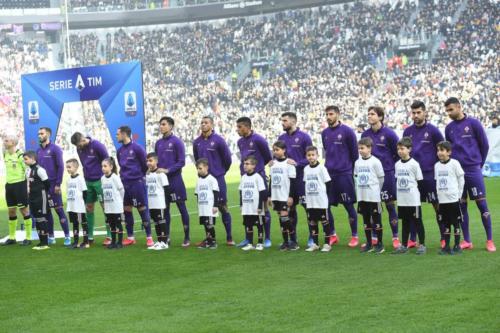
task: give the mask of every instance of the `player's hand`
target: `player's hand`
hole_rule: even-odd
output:
[[[274,163],[274,160],[271,160],[268,164],[269,167],[272,167]]]
[[[257,209],[257,213],[260,215],[262,213],[262,209]]]
[[[55,186],[54,189],[54,193],[57,194],[61,194],[61,190],[60,186]]]
[[[158,167],[157,172],[162,173],[168,174],[166,173],[168,173],[168,169],[163,168],[159,168]]]
[[[292,207],[293,205],[294,200],[292,199],[294,198],[290,197],[287,199],[287,203],[288,207]]]
[[[287,163],[291,165],[296,166],[297,164],[295,160],[288,158],[287,161]]]
[[[218,212],[218,208],[217,207],[213,207],[212,210],[213,214],[217,214]]]
[[[267,204],[269,208],[270,207],[273,208],[273,204],[271,198],[268,198]]]

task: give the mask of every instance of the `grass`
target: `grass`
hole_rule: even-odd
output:
[[[438,257],[438,235],[430,205],[423,205],[429,252],[424,256],[361,255],[358,250],[348,249],[349,230],[345,212],[340,208],[334,208],[337,231],[341,240],[331,253],[281,253],[275,248],[280,241],[277,219],[273,213],[273,248],[262,253],[247,253],[221,244],[216,251],[181,248],[182,234],[180,218],[175,216],[172,223],[172,248],[164,252],[150,252],[145,249],[143,234],[138,235],[139,245],[118,251],[108,251],[97,245],[85,251],[71,251],[64,249],[60,242],[49,251],[37,252],[16,246],[0,248],[1,280],[0,324],[3,332],[61,332],[66,331],[101,332],[138,332],[142,331],[159,332],[369,332],[441,332],[447,330],[454,332],[500,332],[500,277],[500,262],[498,253],[487,253],[484,249],[484,233],[476,207],[471,207],[471,233],[476,249],[459,256]],[[488,198],[494,222],[494,234],[498,239],[499,229],[495,223],[500,215],[500,179],[486,179]],[[232,209],[234,236],[238,242],[244,237],[238,207]],[[230,205],[237,205],[237,170],[233,169],[229,177]],[[195,213],[191,221],[192,241],[200,240],[203,235]],[[188,167],[184,173],[191,197],[195,170]],[[304,213],[300,211],[300,237],[303,250],[306,232]],[[220,241],[226,236],[219,220],[217,230]],[[6,217],[0,225],[0,236],[7,233]],[[188,202],[190,211],[196,211],[193,195]],[[102,215],[98,214],[97,220],[102,226]],[[391,236],[385,232],[387,245]],[[3,207],[0,216],[7,216]]]

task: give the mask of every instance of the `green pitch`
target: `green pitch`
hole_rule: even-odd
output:
[[[282,253],[277,250],[280,239],[279,226],[273,213],[273,248],[260,253],[248,253],[224,246],[225,233],[219,218],[217,222],[218,250],[181,249],[182,231],[179,215],[172,219],[172,247],[167,251],[146,251],[144,234],[138,232],[138,245],[117,251],[104,250],[100,244],[88,250],[66,250],[60,241],[51,250],[39,252],[17,246],[0,247],[1,286],[0,325],[2,332],[296,332],[444,332],[500,332],[500,254],[484,251],[485,234],[475,205],[471,209],[471,232],[475,249],[460,256],[438,257],[438,233],[430,205],[424,205],[424,219],[427,235],[428,254],[422,256],[360,255],[359,250],[347,248],[350,235],[344,208],[333,209],[340,242],[331,253],[304,253],[307,229],[301,208],[299,233],[301,251]],[[486,179],[489,205],[493,218],[495,239],[500,240],[500,179]],[[190,167],[183,172],[190,192],[189,211],[195,212],[193,186],[196,179],[194,168]],[[237,185],[238,175],[235,167],[229,178],[229,205],[238,205]],[[244,234],[238,207],[231,208],[233,218],[233,234],[236,241],[242,240]],[[192,242],[200,241],[204,235],[194,212],[191,216]],[[1,212],[0,237],[7,235],[6,210],[3,202]],[[387,218],[384,215],[385,242],[389,251],[390,237]],[[102,214],[97,214],[97,225],[102,226]]]

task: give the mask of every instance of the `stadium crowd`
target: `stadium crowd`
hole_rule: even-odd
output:
[[[270,15],[182,25],[151,30],[118,30],[99,40],[97,33],[79,32],[70,37],[75,66],[93,65],[140,59],[144,67],[144,84],[148,151],[158,135],[157,120],[162,115],[172,115],[176,120],[176,132],[186,143],[189,153],[192,139],[197,135],[201,114],[212,114],[216,120],[216,128],[228,141],[231,149],[235,150],[238,137],[234,129],[234,121],[243,114],[252,117],[256,130],[273,142],[282,129],[274,119],[284,110],[298,111],[302,128],[318,143],[320,130],[326,126],[323,113],[326,104],[341,105],[344,122],[354,127],[366,123],[366,109],[373,104],[383,105],[388,115],[386,122],[388,126],[400,131],[410,124],[409,106],[414,99],[422,99],[429,108],[431,122],[443,128],[447,121],[441,103],[452,94],[460,96],[469,114],[480,119],[488,127],[499,109],[498,80],[498,6],[488,0],[470,0],[456,25],[450,26],[451,18],[460,4],[456,0],[421,1],[419,15],[414,23],[414,29],[438,30],[445,36],[433,64],[409,63],[393,71],[382,69],[388,51],[416,8],[413,2],[402,2],[394,7],[387,3],[363,2],[283,12]],[[250,75],[239,84],[231,83],[230,77],[235,67],[250,55],[266,54],[268,63],[260,75]],[[7,66],[16,67],[8,57],[2,60]],[[103,127],[97,124],[87,130],[91,133]],[[8,96],[19,95],[18,90],[4,94]],[[18,80],[19,75],[9,75],[9,80]],[[436,16],[444,18],[433,26]]]

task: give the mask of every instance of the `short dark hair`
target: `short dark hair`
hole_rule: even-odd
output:
[[[252,165],[257,165],[258,161],[257,159],[254,155],[251,155],[247,156],[244,160],[244,162],[251,162]]]
[[[403,146],[409,149],[413,148],[412,147],[412,141],[411,137],[403,137],[398,141],[397,146]]]
[[[437,149],[445,150],[449,152],[452,150],[452,146],[450,142],[448,141],[442,141],[437,144]]]
[[[167,121],[167,123],[173,127],[174,127],[175,123],[174,119],[172,117],[166,116],[164,116],[160,118],[159,123],[164,122],[162,121]]]
[[[70,158],[72,159],[68,159],[66,162],[66,164],[73,164],[77,167],[79,167],[79,163],[77,159],[75,158]]]
[[[84,135],[83,134],[79,132],[75,132],[71,137],[71,143],[74,145],[76,145],[80,143],[80,142],[84,137]]]
[[[52,132],[51,128],[47,127],[40,127],[39,130],[44,130],[49,133],[50,136],[52,133]]]
[[[306,147],[306,148],[305,152],[307,153],[311,151],[313,151],[318,152],[318,151],[317,147],[311,145],[311,146]]]
[[[451,97],[449,98],[445,101],[444,106],[446,107],[452,104],[456,104],[460,105],[460,100],[459,102],[458,98],[454,97]]]
[[[365,138],[361,138],[358,142],[358,146],[362,146],[361,145],[371,148],[373,145],[373,140],[369,137],[363,137]]]
[[[373,110],[381,119],[381,121],[383,121],[385,117],[385,113],[383,108],[378,106],[371,106],[368,108],[368,112]]]
[[[249,128],[253,127],[252,126],[252,123],[250,118],[245,116],[237,119],[236,123],[238,124],[242,124]]]
[[[330,111],[334,111],[336,113],[340,114],[340,110],[338,106],[332,105],[330,105],[325,108],[325,113],[328,113]]]
[[[132,134],[131,128],[129,126],[123,125],[125,126],[120,126],[119,129],[120,132],[124,133],[129,137],[131,137],[131,132]]]
[[[153,158],[157,160],[158,160],[158,156],[157,153],[153,152],[151,152],[147,154],[146,159]]]
[[[205,119],[211,120],[210,121],[213,125],[214,123],[214,119],[213,117],[209,115],[206,115],[202,117],[202,120]]]
[[[23,153],[23,157],[28,157],[36,161],[37,159],[37,155],[35,151],[31,150],[27,151]]]
[[[281,117],[288,117],[295,120],[295,121],[297,120],[297,116],[296,113],[289,111],[287,112],[285,112],[281,114]]]
[[[420,108],[425,111],[426,110],[426,106],[425,105],[422,101],[418,100],[417,100],[413,101],[413,102],[410,107],[412,109],[416,109]]]
[[[286,150],[286,144],[283,140],[280,140],[276,141],[273,145],[273,147],[276,147],[281,149]]]
[[[206,158],[201,158],[197,160],[195,164],[197,168],[200,164],[201,165],[209,166],[209,160]]]

